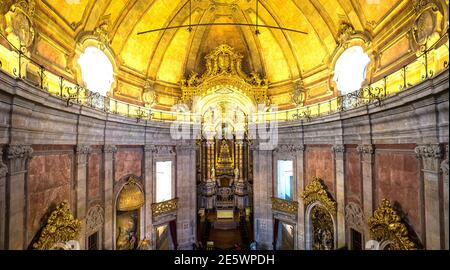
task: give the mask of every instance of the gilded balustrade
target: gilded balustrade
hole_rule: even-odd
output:
[[[273,198],[275,197],[271,198],[272,202],[272,210],[281,212],[289,214],[297,214],[298,212],[298,202],[294,201],[290,201],[277,198]]]
[[[156,203],[152,204],[152,216],[155,217],[172,212],[177,211],[178,207],[178,198],[176,198],[174,199],[158,203]]]

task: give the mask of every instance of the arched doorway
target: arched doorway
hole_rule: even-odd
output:
[[[306,186],[304,191],[301,196],[306,207],[305,220],[305,230],[306,250],[332,250],[336,248],[336,224],[335,220],[336,210],[336,202],[327,190],[327,189],[322,180],[315,178],[310,184]]]
[[[144,198],[145,198],[142,187],[137,182],[136,178],[132,176],[128,178],[128,180],[122,187],[117,195],[115,211],[115,246],[117,250],[132,250],[137,249],[139,244],[141,233],[142,207],[144,204]]]

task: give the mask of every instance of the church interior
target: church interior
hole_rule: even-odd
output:
[[[449,171],[448,167],[449,119],[449,0],[50,0],[0,0],[0,250],[449,250]]]

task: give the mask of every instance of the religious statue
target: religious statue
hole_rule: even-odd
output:
[[[118,226],[117,249],[120,250],[135,250],[137,242],[136,227],[136,222],[135,218],[132,213],[127,213],[118,217]]]

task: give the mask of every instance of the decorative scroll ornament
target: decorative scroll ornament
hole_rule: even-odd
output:
[[[243,56],[228,45],[224,44],[218,47],[205,57],[206,65],[206,72],[201,76],[193,72],[188,79],[181,81],[182,97],[181,101],[186,104],[192,104],[194,97],[198,97],[206,95],[224,88],[230,89],[230,93],[234,91],[241,91],[246,95],[251,98],[257,103],[267,103],[269,99],[267,94],[268,86],[268,80],[263,78],[256,72],[251,73],[249,76],[242,71],[242,62]]]
[[[42,231],[40,236],[37,242],[33,244],[33,248],[39,250],[45,250],[54,249],[55,245],[78,239],[80,234],[81,226],[81,222],[74,218],[70,210],[67,202],[62,202],[64,203],[59,204],[55,210],[51,214],[45,226]]]
[[[417,157],[420,158],[441,158],[443,154],[443,152],[441,146],[437,144],[430,144],[428,145],[420,145],[415,148],[415,152]]]
[[[168,213],[176,211],[178,208],[178,198],[176,198],[171,200],[152,204],[152,216],[155,217]]]
[[[118,149],[117,146],[113,145],[105,145],[103,151],[105,153],[117,153]]]
[[[90,146],[88,145],[77,145],[76,152],[77,154],[82,155],[86,155],[90,154],[91,150]]]
[[[381,204],[379,208],[375,211],[373,217],[369,218],[368,222],[371,238],[377,241],[382,242],[387,241],[388,243],[387,249],[394,250],[413,250],[417,249],[415,243],[411,241],[410,236],[409,238],[407,227],[401,222],[401,218],[391,205],[390,200],[384,199]]]
[[[426,0],[415,0],[413,4],[414,11],[416,15],[415,19],[414,24],[411,30],[411,34],[414,45],[418,51],[419,54],[427,49],[427,43],[433,39],[433,36],[438,37],[440,32],[442,32],[442,20],[443,16],[438,7],[434,1]]]
[[[103,208],[99,205],[95,205],[89,209],[86,220],[86,230],[87,234],[89,234],[94,233],[98,231],[102,228],[104,221],[104,212]]]
[[[329,194],[326,189],[323,183],[322,185],[322,180],[316,177],[315,177],[312,182],[305,187],[305,189],[301,195],[301,197],[304,201],[305,207],[315,202],[321,202],[324,207],[332,214],[335,214],[337,210],[337,205],[335,201]]]
[[[357,146],[357,151],[358,153],[367,154],[374,154],[374,146],[372,145],[361,145]]]
[[[106,22],[102,22],[101,24],[94,29],[93,34],[99,42],[99,46],[101,50],[103,50],[110,44],[109,31],[109,24]]]
[[[355,229],[361,230],[362,231],[364,227],[363,225],[364,215],[360,205],[357,204],[353,202],[349,202],[351,203],[348,203],[345,209],[345,216],[347,224]]]
[[[33,19],[35,11],[35,0],[21,0],[19,1],[12,1],[14,2],[5,16],[6,22],[6,33],[10,41],[20,47],[21,51],[25,53],[29,50],[35,39],[35,30],[33,24]]]
[[[343,45],[349,40],[350,40],[353,35],[357,33],[356,32],[354,28],[350,23],[346,22],[342,22],[339,27],[337,41],[339,45]]]
[[[302,80],[298,80],[295,84],[293,94],[291,95],[292,101],[296,106],[303,106],[306,101],[307,97],[307,89],[306,89]]]
[[[26,145],[10,145],[9,147],[8,145],[8,150],[7,155],[9,159],[25,159],[30,158],[33,152],[33,150],[30,146]]]
[[[119,195],[117,202],[117,211],[131,211],[140,209],[144,205],[145,199],[144,195],[141,189],[138,185],[136,181],[133,177],[130,177],[129,181],[125,184]]]
[[[145,103],[146,108],[147,107],[151,107],[157,103],[157,97],[156,92],[154,89],[154,81],[150,80],[146,80],[145,84],[144,85],[143,94],[142,98]]]
[[[294,201],[290,201],[277,198],[272,198],[272,210],[274,210],[290,214],[297,214],[298,212],[298,202]]]

